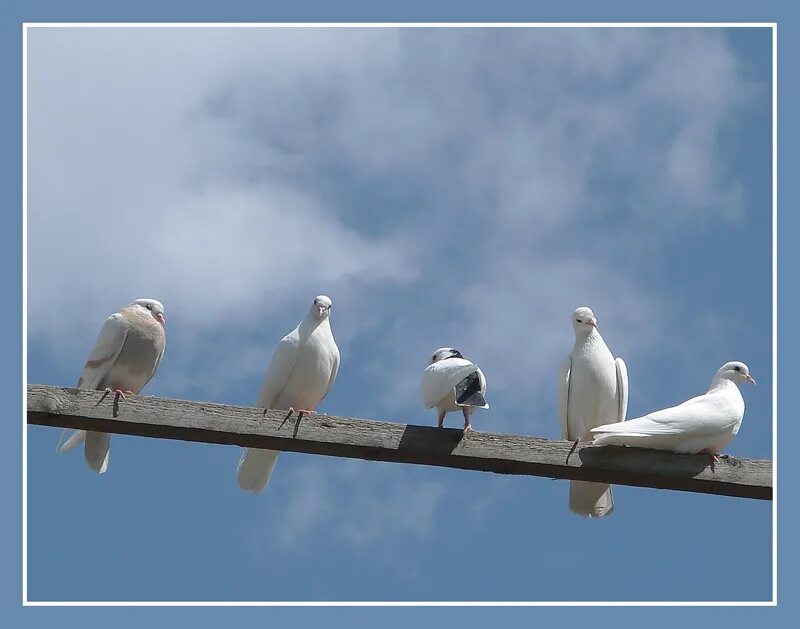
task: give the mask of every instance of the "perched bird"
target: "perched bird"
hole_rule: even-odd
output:
[[[421,384],[422,399],[426,408],[438,407],[438,427],[443,428],[446,412],[461,410],[464,417],[464,431],[471,431],[470,414],[477,408],[489,409],[489,404],[485,401],[486,387],[486,379],[482,371],[470,361],[464,358],[458,350],[451,348],[440,348],[435,351],[428,366],[423,372]]]
[[[641,417],[629,420],[621,424],[609,424],[596,427],[591,431],[596,445],[622,445],[685,453],[708,454],[717,462],[719,453],[730,443],[738,432],[744,415],[745,404],[738,385],[744,382],[756,383],[743,362],[728,362],[717,371],[707,392],[676,406],[657,411]]]
[[[77,384],[77,388],[101,390],[115,394],[115,404],[127,394],[138,394],[158,370],[166,346],[164,307],[158,300],[139,298],[108,318],[102,328]],[[110,452],[110,434],[77,430],[62,444],[67,432],[65,428],[59,443],[58,452],[63,453],[85,441],[84,456],[89,467],[101,474],[107,470]]]
[[[575,441],[573,451],[579,441],[591,441],[590,429],[610,421],[623,422],[626,414],[628,399],[628,379],[626,365],[621,358],[614,359],[597,328],[597,320],[589,307],[580,307],[572,313],[572,324],[575,334],[575,343],[559,374],[559,412],[562,438]],[[614,506],[611,485],[578,481],[570,481],[569,508],[581,516],[600,517],[610,514]]]
[[[280,341],[270,361],[257,397],[256,406],[268,409],[281,409],[304,414],[313,412],[330,390],[336,377],[340,360],[340,354],[330,327],[331,299],[323,294],[315,298],[304,320],[291,332]],[[237,481],[242,490],[259,492],[267,485],[278,457],[278,451],[255,449],[244,449],[238,466]]]

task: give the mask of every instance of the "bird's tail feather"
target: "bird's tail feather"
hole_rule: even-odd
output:
[[[237,480],[241,489],[257,493],[264,489],[269,482],[271,476],[278,457],[279,451],[245,448],[242,453],[237,472]]]
[[[602,517],[612,513],[614,506],[611,485],[602,483],[595,483],[583,481],[570,481],[569,509],[577,514],[587,517]]]
[[[85,439],[84,456],[88,466],[99,474],[105,473],[108,467],[110,451],[110,441],[111,437],[109,433],[85,432]]]
[[[63,430],[57,446],[57,452],[60,454],[67,452],[84,441],[86,435],[86,431],[80,430],[74,430],[72,434],[65,441],[65,439],[70,429],[66,428]]]

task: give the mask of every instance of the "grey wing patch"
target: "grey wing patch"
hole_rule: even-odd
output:
[[[487,405],[485,398],[483,393],[478,371],[476,370],[457,383],[454,388],[455,398],[456,404],[463,406],[475,406],[482,407]]]

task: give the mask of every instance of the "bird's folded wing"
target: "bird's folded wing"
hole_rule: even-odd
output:
[[[120,353],[126,340],[129,324],[120,313],[115,313],[107,319],[98,336],[94,347],[86,363],[79,379],[77,387],[84,389],[96,389],[113,365]]]
[[[281,340],[272,356],[259,391],[256,404],[260,408],[270,408],[286,384],[295,366],[299,352],[299,333],[295,330]]]
[[[160,351],[153,367],[152,372],[149,379],[145,382],[143,386],[147,384],[152,378],[158,370],[164,354],[166,345],[166,339],[164,336],[164,341],[161,347]]]
[[[628,377],[626,364],[622,358],[617,358],[615,362],[616,367],[617,385],[618,417],[618,421],[623,422],[626,416],[628,403]]]
[[[559,418],[561,430],[561,438],[565,440],[570,440],[568,422],[568,409],[571,366],[572,363],[571,356],[568,356],[561,368],[559,373],[558,388],[558,396]]]
[[[476,370],[476,366],[467,360],[452,358],[429,365],[423,373],[421,388],[423,402],[427,408],[432,408],[448,395],[453,395],[453,388],[468,375]]]
[[[339,348],[334,345],[336,349],[334,361],[334,364],[332,368],[330,377],[324,394],[322,400],[326,397],[332,387],[337,375],[340,362],[340,355],[338,349]]]
[[[473,406],[488,409],[490,405],[485,401],[486,383],[485,377],[480,369],[475,367],[474,371],[472,371],[455,385],[453,390],[456,403],[461,406]]]
[[[706,395],[693,398],[680,405],[657,411],[644,416],[619,423],[608,424],[592,429],[592,434],[621,434],[633,436],[644,436],[678,434],[688,436],[710,434],[716,433],[735,420],[722,410],[712,397]]]

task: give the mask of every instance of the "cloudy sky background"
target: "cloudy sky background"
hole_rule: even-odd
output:
[[[28,32],[28,381],[73,386],[104,317],[138,296],[156,297],[166,304],[168,349],[148,394],[251,405],[275,343],[298,322],[318,292],[334,299],[333,328],[343,356],[338,380],[321,411],[431,425],[436,417],[419,403],[419,376],[432,349],[455,345],[487,372],[491,411],[476,415],[475,428],[557,437],[555,376],[573,341],[569,315],[579,305],[592,305],[607,343],[629,364],[631,417],[703,392],[717,366],[732,358],[746,361],[760,384],[744,391],[748,415],[730,453],[755,458],[771,457],[771,49],[768,29],[34,29]],[[762,600],[771,597],[771,504],[619,486],[614,516],[597,522],[569,514],[566,482],[284,454],[267,491],[253,498],[235,486],[237,449],[115,436],[109,474],[96,478],[77,454],[55,457],[56,430],[29,428],[29,598],[34,599],[521,600]]]

